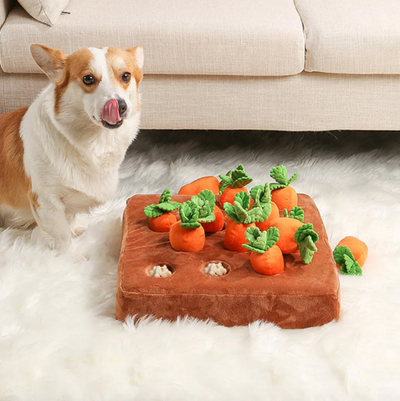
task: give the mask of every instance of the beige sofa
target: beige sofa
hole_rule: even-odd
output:
[[[187,0],[162,1],[158,0],[71,0],[56,24],[50,27],[33,19],[14,0],[0,0],[0,112],[7,112],[29,104],[48,81],[30,57],[29,48],[30,43],[42,43],[69,53],[83,47],[117,46],[125,48],[140,44],[145,48],[145,77],[142,87],[142,129],[229,129],[286,130],[290,131],[347,129],[352,130],[400,130],[400,0],[394,0]]]

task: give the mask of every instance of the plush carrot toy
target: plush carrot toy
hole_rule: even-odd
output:
[[[318,234],[313,230],[313,226],[311,223],[303,224],[304,216],[304,211],[299,207],[294,207],[291,211],[289,216],[286,209],[284,211],[284,217],[277,218],[271,222],[271,226],[278,228],[280,235],[277,245],[281,250],[283,254],[295,253],[298,249],[305,264],[311,263],[314,253],[318,250],[315,244],[319,239]]]
[[[282,273],[284,270],[284,260],[283,255],[280,249],[276,244],[279,238],[279,229],[272,227],[262,233],[258,227],[250,227],[246,229],[246,237],[249,242],[248,244],[244,244],[243,247],[252,251],[250,257],[251,265],[256,272],[266,275],[274,275]]]
[[[167,188],[162,194],[159,200],[159,204],[152,204],[145,207],[144,210],[145,215],[149,218],[149,228],[154,231],[159,232],[168,232],[170,228],[177,220],[175,216],[172,212],[180,207],[180,203],[171,201],[171,192]]]
[[[272,197],[272,201],[278,206],[279,210],[286,209],[290,211],[293,207],[297,206],[298,199],[297,197],[297,193],[294,188],[289,185],[299,177],[297,171],[288,181],[287,174],[287,170],[285,166],[282,165],[272,168],[270,175],[277,182],[270,184],[270,186]]]
[[[229,217],[224,238],[224,244],[226,249],[239,252],[245,252],[247,251],[242,245],[247,242],[245,234],[247,227],[254,227],[256,222],[262,214],[262,208],[258,205],[254,205],[249,211],[250,201],[250,195],[246,192],[242,191],[235,196],[233,205],[227,202],[224,205],[224,209]]]
[[[227,202],[233,205],[236,194],[243,191],[248,192],[247,188],[245,186],[252,182],[252,178],[248,177],[244,170],[242,163],[233,171],[229,171],[226,175],[220,175],[221,181],[219,184],[219,193],[221,194],[220,201],[220,206],[223,207],[226,202]]]
[[[270,226],[270,222],[275,219],[279,217],[279,210],[275,203],[271,201],[271,193],[270,188],[268,182],[263,186],[256,186],[251,189],[250,193],[255,203],[261,206],[263,210],[263,212],[258,222],[255,223],[258,228],[262,231],[267,230]]]
[[[199,215],[199,207],[192,201],[187,201],[182,204],[179,210],[179,214],[181,220],[172,225],[169,232],[169,236],[171,247],[177,251],[196,252],[203,249],[205,242],[205,233],[203,228],[198,221]]]
[[[356,237],[348,236],[341,240],[333,252],[333,255],[338,268],[340,268],[341,273],[347,275],[362,275],[362,268],[367,258],[368,254],[368,249],[367,245]]]
[[[198,195],[201,191],[205,190],[209,190],[215,195],[219,195],[219,182],[217,178],[213,176],[206,176],[208,177],[203,177],[196,180],[182,187],[181,188],[178,193],[180,195]]]
[[[190,199],[199,207],[199,218],[198,220],[201,224],[206,232],[216,232],[222,230],[225,220],[221,210],[215,204],[215,195],[211,191],[207,190],[203,190],[196,196],[194,196]]]

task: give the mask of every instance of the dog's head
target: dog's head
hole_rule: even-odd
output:
[[[143,76],[142,69],[144,60],[143,49],[139,46],[125,50],[113,47],[103,48],[92,48],[82,49],[70,55],[66,55],[60,51],[34,43],[31,47],[31,54],[38,65],[46,74],[55,86],[54,112],[56,116],[66,112],[76,105],[79,110],[83,108],[88,117],[94,124],[111,129],[119,128],[128,117],[139,112],[140,108],[138,86]]]

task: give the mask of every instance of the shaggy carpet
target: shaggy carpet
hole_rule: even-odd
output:
[[[285,400],[400,400],[400,394],[400,137],[398,133],[339,133],[171,132],[146,132],[141,133],[129,151],[121,171],[121,184],[117,198],[80,219],[87,227],[85,234],[73,241],[74,248],[88,258],[87,262],[75,263],[65,256],[58,256],[30,238],[32,232],[8,229],[0,231],[0,400]],[[357,235],[369,245],[370,253],[362,276],[341,276],[341,319],[324,326],[300,330],[283,330],[271,324],[256,322],[246,327],[225,328],[212,323],[184,319],[174,323],[130,318],[123,323],[114,320],[117,266],[121,239],[121,219],[126,199],[136,193],[158,193],[168,186],[174,193],[182,185],[201,176],[223,173],[242,162],[257,185],[265,182],[272,166],[285,163],[290,174],[298,170],[300,175],[294,186],[300,192],[309,194],[320,209],[332,248],[346,235]]]

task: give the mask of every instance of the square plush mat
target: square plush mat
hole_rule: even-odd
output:
[[[249,260],[250,252],[241,253],[225,250],[223,242],[225,231],[207,234],[204,250],[196,253],[176,252],[170,245],[167,233],[155,233],[148,228],[148,220],[143,211],[145,206],[158,202],[160,195],[137,195],[129,199],[124,215],[122,244],[119,263],[116,299],[116,318],[123,321],[127,315],[135,315],[139,317],[151,315],[157,318],[172,320],[188,315],[202,320],[211,319],[224,326],[244,325],[257,320],[270,321],[283,328],[303,328],[322,325],[338,318],[340,309],[338,273],[320,214],[314,202],[308,195],[299,194],[299,205],[303,208],[306,222],[311,222],[319,236],[318,251],[309,265],[304,265],[299,254],[285,255],[285,271],[278,276],[267,276],[256,273],[252,268]],[[221,261],[229,273],[221,277],[209,277],[204,274],[204,269],[209,263]],[[174,272],[171,276],[164,278],[150,277],[149,272],[155,265],[166,265]],[[190,196],[175,195],[172,200],[182,202],[190,199]]]

